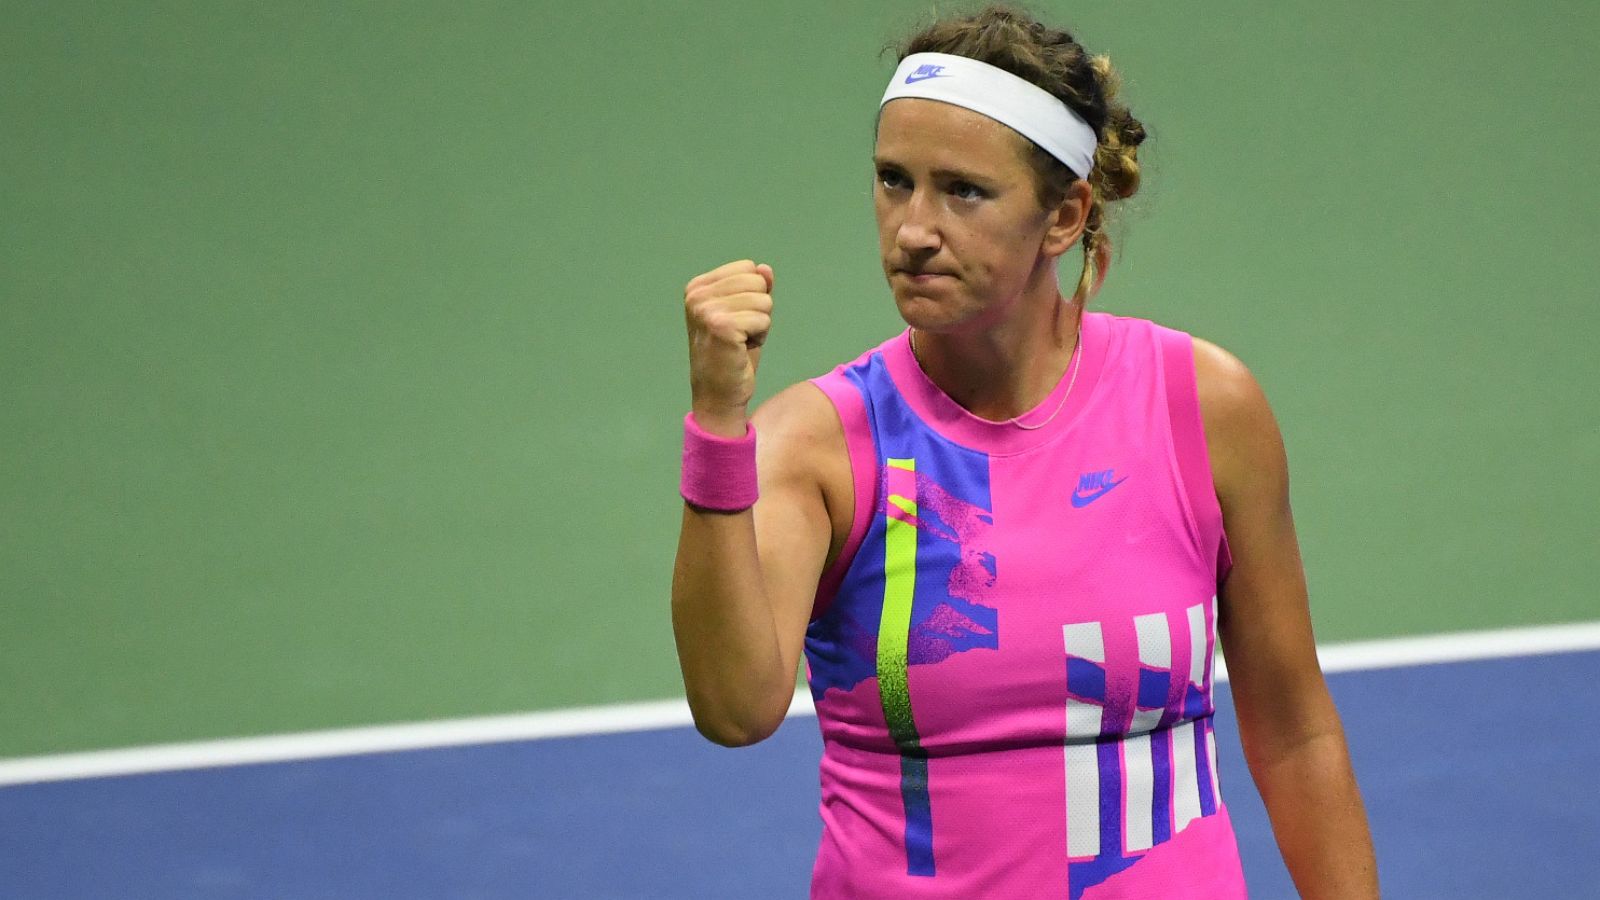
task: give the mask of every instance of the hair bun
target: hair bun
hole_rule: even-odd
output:
[[[1134,148],[1143,143],[1148,135],[1142,123],[1137,120],[1125,106],[1113,105],[1110,109],[1104,138],[1109,140],[1122,147]]]

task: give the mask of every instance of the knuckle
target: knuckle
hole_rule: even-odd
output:
[[[702,331],[713,332],[721,325],[722,319],[718,311],[714,309],[700,309],[693,317],[695,323]]]
[[[689,307],[743,293],[765,293],[768,284],[752,260],[745,259],[728,263],[716,269],[696,276],[684,284],[685,305]]]

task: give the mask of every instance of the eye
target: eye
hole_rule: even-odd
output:
[[[907,187],[908,183],[902,174],[896,170],[884,168],[878,170],[877,174],[878,180],[886,190],[894,190]]]
[[[951,193],[963,200],[976,200],[989,196],[985,190],[969,182],[963,181],[955,181],[950,188]]]

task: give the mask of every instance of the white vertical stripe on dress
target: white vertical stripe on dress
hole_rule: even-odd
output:
[[[1202,813],[1199,796],[1197,751],[1194,736],[1195,723],[1191,720],[1184,720],[1171,727],[1172,746],[1174,811],[1174,834],[1180,831],[1191,821],[1201,817]]]
[[[1139,660],[1142,666],[1170,672],[1172,655],[1170,628],[1165,613],[1153,613],[1134,617],[1134,623],[1137,639]],[[1131,734],[1146,734],[1158,725],[1165,710],[1165,697],[1157,708],[1142,708],[1138,705],[1136,692],[1135,709],[1129,728]]]
[[[1197,604],[1187,608],[1190,646],[1190,662],[1189,681],[1198,686],[1205,686],[1207,641],[1205,621],[1205,609],[1203,604]]]
[[[1103,706],[1070,698],[1066,702],[1066,735],[1064,753],[1068,855],[1072,858],[1095,857],[1100,851],[1099,766],[1096,740],[1103,727]],[[1101,628],[1098,622],[1067,624],[1063,629],[1067,656],[1086,659],[1104,666],[1105,656]]]
[[[1206,733],[1208,762],[1210,769],[1212,791],[1215,805],[1220,808],[1222,804],[1221,794],[1216,762],[1217,753],[1214,729],[1208,725]]]
[[[1152,738],[1164,738],[1166,734],[1132,733],[1122,741],[1123,764],[1125,773],[1124,826],[1125,852],[1134,853],[1149,850],[1153,843],[1153,820],[1152,811],[1154,780],[1151,744]]]

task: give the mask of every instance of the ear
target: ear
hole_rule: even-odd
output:
[[[1079,179],[1071,184],[1061,204],[1048,214],[1047,229],[1041,242],[1041,251],[1051,257],[1060,257],[1077,242],[1083,233],[1092,203],[1092,190],[1087,180]]]

